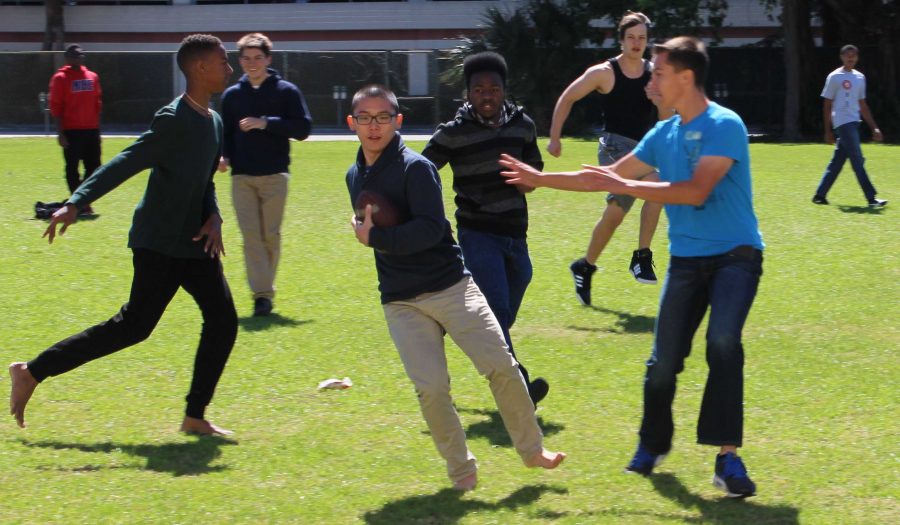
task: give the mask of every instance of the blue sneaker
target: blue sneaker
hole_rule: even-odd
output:
[[[640,442],[631,461],[625,468],[625,473],[637,473],[645,476],[649,476],[654,468],[661,463],[667,454],[654,454],[648,451]]]
[[[717,455],[715,465],[715,474],[713,480],[713,485],[726,492],[728,497],[733,498],[743,498],[755,495],[756,487],[754,483],[749,477],[746,469],[740,457],[733,452],[729,452],[724,455]]]

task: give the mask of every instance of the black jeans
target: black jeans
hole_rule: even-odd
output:
[[[644,385],[644,412],[640,433],[641,442],[651,453],[660,454],[670,451],[674,428],[672,406],[676,389],[676,375],[684,369],[684,361],[690,354],[693,337],[708,309],[710,313],[706,337],[706,358],[709,370],[697,426],[697,440],[700,444],[741,446],[743,425],[743,375],[744,355],[741,337],[743,327],[755,297],[762,272],[762,252],[749,246],[742,246],[724,254],[706,257],[671,257],[656,322],[653,353],[648,361]]]
[[[149,337],[179,287],[183,287],[196,301],[202,313],[203,325],[194,365],[193,379],[187,398],[186,415],[202,419],[206,407],[210,402],[236,339],[237,331],[237,315],[230,291],[218,258],[189,259],[175,258],[145,249],[133,249],[134,274],[129,300],[112,318],[55,344],[28,363],[29,370],[37,381],[67,372],[87,362],[110,354],[138,343]]]
[[[68,147],[63,148],[65,163],[65,172],[70,194],[74,192],[83,181],[89,177],[101,165],[101,142],[99,129],[89,129],[87,130],[64,130],[63,132],[68,142]],[[84,178],[79,177],[79,163],[83,161],[84,167]]]

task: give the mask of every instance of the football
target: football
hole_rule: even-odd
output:
[[[401,222],[399,214],[397,210],[390,200],[380,194],[367,190],[363,190],[358,196],[354,204],[355,213],[359,221],[363,221],[365,216],[365,209],[367,205],[372,205],[372,220],[375,225],[381,227],[388,227],[397,225]]]

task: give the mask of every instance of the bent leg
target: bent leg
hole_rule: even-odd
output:
[[[741,446],[743,422],[743,375],[744,355],[742,343],[742,330],[756,294],[762,270],[762,257],[760,252],[752,258],[744,258],[732,255],[726,255],[719,258],[722,262],[710,281],[710,314],[707,333],[707,345],[706,358],[709,370],[697,427],[698,443],[713,445],[728,445]]]
[[[841,135],[841,139],[844,145],[844,148],[867,202],[873,202],[877,193],[865,169],[865,159],[862,153],[859,134],[859,122],[845,124],[847,125],[840,127],[845,128]]]
[[[661,203],[645,201],[642,207],[641,212],[639,232],[639,242],[638,249],[650,248],[660,217],[663,207]],[[650,181],[657,181],[658,177],[654,175],[645,177],[641,180]]]
[[[467,447],[463,428],[450,396],[450,380],[444,348],[443,331],[441,325],[420,309],[417,304],[399,301],[382,305],[390,333],[408,376],[414,384],[421,410],[437,450],[446,462],[448,475],[452,482],[459,482],[473,475],[477,470],[476,459]]]
[[[237,315],[231,293],[224,275],[220,258],[202,258],[187,261],[182,283],[183,287],[194,299],[201,311],[203,319],[201,335],[194,363],[193,378],[187,398],[186,416],[203,420],[206,406],[211,402],[214,392],[236,340],[238,325]]]
[[[10,407],[20,426],[24,427],[24,415],[25,407],[38,383],[50,376],[60,375],[94,359],[102,357],[142,341],[149,336],[177,289],[178,269],[171,258],[145,250],[133,250],[134,274],[129,302],[112,318],[55,344],[27,363],[13,363],[10,367],[12,383]]]
[[[448,334],[470,359],[480,374],[486,377],[505,426],[517,451],[524,461],[528,461],[543,450],[543,436],[536,419],[534,406],[529,396],[524,378],[520,372],[515,359],[507,349],[500,326],[481,292],[471,278],[465,278],[457,284],[434,296],[427,307],[435,312],[435,319],[445,327]]]
[[[487,301],[488,305],[499,323],[504,338],[511,354],[516,357],[509,332],[513,318],[509,282],[509,278],[502,244],[506,239],[498,236],[462,228],[458,232],[459,243],[463,253],[465,266],[471,273],[474,281]],[[531,381],[526,367],[519,362],[520,368],[527,384]]]
[[[832,157],[825,170],[818,186],[814,195],[824,198],[836,180],[847,159],[847,155],[839,132],[835,129],[838,135]]]
[[[53,345],[28,363],[28,368],[39,383],[47,377],[59,375],[78,367],[87,362],[110,354],[138,343],[149,337],[178,288],[180,268],[177,260],[149,250],[135,249],[133,257],[134,273],[129,301],[110,319]]]
[[[594,265],[601,254],[626,215],[626,211],[614,200],[608,200],[606,209],[601,217],[596,223],[591,236],[585,257],[586,262]]]
[[[672,409],[676,388],[676,376],[684,369],[684,362],[691,350],[692,339],[705,314],[708,302],[708,296],[704,277],[695,260],[689,258],[673,257],[666,277],[655,327],[653,353],[648,361],[644,384],[644,398],[643,415],[639,436],[642,444],[653,454],[665,454],[670,450],[674,429]]]

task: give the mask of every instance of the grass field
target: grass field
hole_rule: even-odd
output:
[[[486,524],[553,523],[867,524],[896,523],[900,512],[900,361],[898,232],[900,146],[864,145],[868,168],[882,198],[894,199],[886,210],[869,211],[848,165],[829,196],[832,206],[813,206],[809,200],[831,151],[824,145],[753,145],[754,200],[767,247],[761,288],[745,330],[746,416],[744,457],[760,493],[745,501],[724,500],[711,484],[714,449],[695,445],[695,421],[705,378],[703,325],[678,387],[674,452],[650,479],[620,473],[634,449],[641,404],[641,384],[660,287],[637,284],[625,270],[637,235],[637,213],[628,217],[599,263],[592,309],[577,305],[567,265],[582,252],[603,196],[538,190],[531,197],[530,247],[536,273],[513,331],[518,352],[534,375],[547,377],[552,389],[538,412],[550,447],[570,454],[560,469],[544,473],[524,468],[509,443],[485,382],[451,342],[447,348],[457,405],[480,466],[480,488],[462,496],[449,490],[442,463],[429,438],[412,389],[390,341],[379,304],[372,253],[357,243],[348,225],[351,212],[343,178],[357,146],[351,142],[313,142],[296,145],[275,317],[253,319],[227,176],[217,177],[226,238],[226,271],[238,304],[242,331],[207,417],[236,432],[233,441],[178,434],[201,319],[188,295],[179,293],[149,341],[41,384],[27,410],[28,429],[19,430],[10,416],[0,426],[0,523],[261,523]],[[35,200],[59,200],[65,196],[61,154],[53,139],[0,139],[0,312],[0,364],[32,357],[51,344],[112,315],[127,298],[132,268],[126,241],[132,212],[144,189],[147,174],[139,175],[96,203],[99,218],[77,223],[51,247],[40,237],[46,223],[31,219]],[[595,158],[594,142],[570,140],[562,160],[548,158],[548,168],[568,169]],[[319,380],[347,376],[355,383],[350,390],[316,392]],[[654,248],[661,276],[668,261],[663,218]],[[104,160],[129,143],[123,138],[104,141]],[[444,170],[445,198],[451,204],[450,174]],[[0,390],[5,397],[9,382],[4,372]]]

